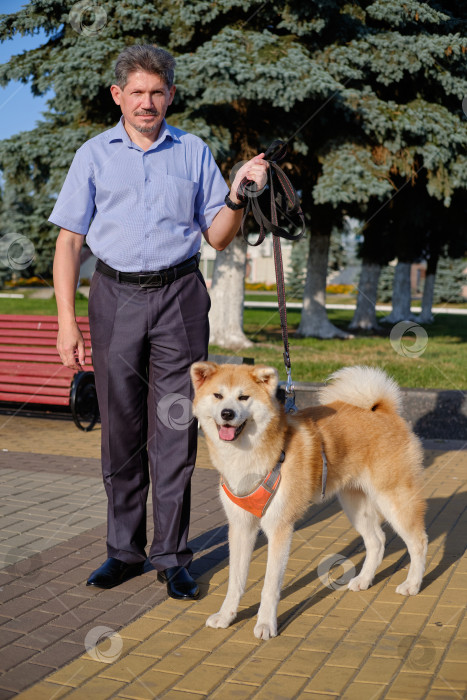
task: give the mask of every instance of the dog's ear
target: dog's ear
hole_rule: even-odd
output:
[[[190,371],[191,379],[196,392],[202,385],[202,384],[216,372],[217,372],[218,366],[216,363],[205,361],[207,362],[200,362],[194,363],[191,367]]]
[[[258,366],[252,369],[253,378],[260,384],[264,386],[271,396],[275,395],[279,379],[277,370],[274,367]]]

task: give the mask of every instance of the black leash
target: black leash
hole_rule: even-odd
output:
[[[294,387],[292,380],[288,337],[285,286],[280,238],[297,241],[305,234],[305,221],[298,196],[290,181],[278,164],[287,154],[287,144],[277,139],[266,150],[264,160],[269,163],[268,174],[270,209],[269,218],[264,214],[259,201],[263,194],[256,191],[256,183],[245,178],[241,181],[237,193],[239,199],[246,203],[245,213],[242,223],[242,235],[249,245],[256,246],[260,245],[269,231],[273,234],[273,244],[278,303],[284,349],[283,357],[287,375],[285,411],[293,413],[297,411]],[[258,239],[254,243],[250,243],[244,228],[246,218],[250,210],[260,227]],[[278,212],[290,223],[297,227],[297,218],[301,229],[298,233],[292,233],[279,226],[279,219]]]

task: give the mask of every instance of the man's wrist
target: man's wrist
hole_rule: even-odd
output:
[[[241,200],[237,196],[231,197],[229,192],[224,199],[225,203],[228,208],[234,211],[236,211],[244,209],[246,205],[246,202]]]
[[[73,313],[73,315],[69,315],[63,316],[58,315],[58,323],[59,327],[66,327],[79,325],[77,323],[76,317]]]
[[[236,204],[240,204],[242,203],[240,199],[238,198],[236,189],[231,189],[231,190],[228,194],[228,196],[232,202],[232,203]]]

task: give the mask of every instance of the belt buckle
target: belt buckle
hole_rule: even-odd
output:
[[[144,288],[155,287],[159,287],[163,286],[163,278],[160,273],[156,273],[151,275],[139,275],[138,283],[140,287]],[[143,281],[145,279],[148,281]]]

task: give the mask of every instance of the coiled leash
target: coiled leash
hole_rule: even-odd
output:
[[[273,236],[273,245],[278,304],[284,348],[283,358],[287,375],[287,381],[285,391],[285,413],[294,413],[298,410],[295,403],[295,392],[292,379],[288,337],[285,283],[280,238],[295,241],[301,239],[305,232],[305,220],[300,205],[299,198],[290,181],[278,164],[287,155],[287,144],[279,140],[274,140],[265,152],[264,159],[269,164],[268,173],[269,196],[270,209],[269,216],[265,215],[259,201],[264,195],[256,191],[256,183],[244,177],[238,188],[237,197],[246,205],[245,212],[242,222],[242,234],[248,245],[257,246],[263,242],[267,233],[271,232]],[[244,228],[246,219],[250,210],[260,228],[259,236],[254,243],[250,243]],[[279,225],[278,213],[293,226],[297,226],[297,218],[301,229],[298,233],[291,233]]]

